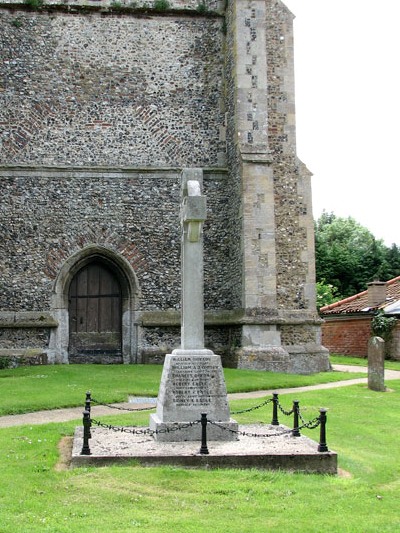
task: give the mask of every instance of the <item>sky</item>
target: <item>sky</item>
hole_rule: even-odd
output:
[[[400,11],[400,0],[283,0],[294,15],[294,40],[297,137],[297,154],[313,174],[312,181],[313,213],[316,220],[324,210],[346,218],[350,216],[389,246],[394,243],[400,246]]]

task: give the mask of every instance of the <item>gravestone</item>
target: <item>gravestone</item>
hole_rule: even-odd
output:
[[[166,355],[157,402],[157,410],[150,418],[150,429],[157,431],[155,435],[156,440],[174,442],[200,440],[201,434],[201,425],[192,423],[199,421],[202,413],[206,413],[209,421],[216,423],[207,426],[207,435],[210,440],[236,440],[237,423],[231,419],[222,365],[220,357],[204,347],[203,245],[203,224],[206,218],[206,197],[202,195],[202,182],[203,174],[201,169],[187,169],[182,172],[181,205],[182,255],[182,298],[181,321],[181,347]]]
[[[371,337],[368,344],[368,388],[375,391],[384,391],[386,390],[384,382],[384,365],[385,347],[385,343],[383,339],[379,337]]]

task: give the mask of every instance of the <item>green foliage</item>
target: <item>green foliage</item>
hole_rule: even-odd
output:
[[[384,312],[380,309],[374,316],[371,322],[371,332],[373,336],[378,336],[387,341],[391,339],[392,332],[396,325],[397,321],[396,317],[390,317],[386,316]]]
[[[9,368],[11,362],[9,357],[5,356],[0,356],[0,369],[5,369]]]
[[[119,1],[112,1],[110,5],[110,6],[112,9],[117,11],[122,9],[124,7],[122,3]]]
[[[315,240],[317,281],[337,288],[338,300],[365,290],[368,282],[378,279],[386,281],[400,274],[400,249],[394,244],[390,249],[385,246],[382,240],[377,240],[368,229],[362,226],[351,217],[345,218],[336,217],[333,213],[324,212],[315,224]]]
[[[204,13],[208,12],[208,7],[205,1],[200,1],[197,5],[196,10],[200,13]]]
[[[400,247],[393,243],[390,248],[386,248],[385,253],[385,260],[382,266],[381,279],[386,280],[392,279],[400,274]]]
[[[23,21],[21,19],[17,18],[13,19],[12,18],[11,25],[14,26],[15,28],[19,28],[22,27],[23,23]]]
[[[339,290],[331,284],[326,283],[324,279],[321,281],[317,282],[316,286],[317,292],[317,309],[320,309],[322,307],[333,303],[339,299],[337,295]]]
[[[156,11],[165,11],[169,9],[170,9],[170,2],[167,0],[155,0],[153,6]]]
[[[24,0],[25,5],[26,5],[32,9],[35,10],[40,10],[42,9],[44,4],[44,0]]]

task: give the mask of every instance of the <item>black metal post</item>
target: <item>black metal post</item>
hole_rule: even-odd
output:
[[[91,411],[91,392],[89,391],[86,392],[85,407],[85,411],[88,411],[90,415]],[[92,437],[90,428],[89,430],[89,438],[91,438]]]
[[[327,410],[325,409],[320,409],[320,440],[318,448],[319,453],[320,452],[328,452],[329,450],[326,441],[326,432]]]
[[[208,448],[207,445],[207,422],[208,424],[207,418],[207,414],[202,413],[201,416],[202,436],[200,452],[200,454],[209,454]]]
[[[91,408],[91,392],[89,391],[86,392],[85,406],[85,410],[89,412],[90,414]]]
[[[272,400],[273,404],[273,415],[271,425],[277,426],[279,425],[278,414],[278,404],[279,402],[278,397],[278,393],[273,393],[272,396],[273,396]]]
[[[293,437],[299,437],[301,436],[299,428],[299,401],[294,399],[293,404],[293,408],[294,418],[292,434]]]
[[[90,415],[89,411],[84,410],[83,415],[83,444],[81,452],[81,455],[91,455],[91,453],[89,445],[90,433],[90,428],[91,424]]]

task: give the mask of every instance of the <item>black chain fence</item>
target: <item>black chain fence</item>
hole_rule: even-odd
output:
[[[272,433],[253,433],[233,429],[215,421],[208,420],[206,412],[201,414],[201,419],[183,424],[177,422],[172,424],[167,428],[156,429],[121,426],[115,426],[111,424],[106,424],[91,418],[91,404],[95,403],[115,410],[131,412],[135,412],[153,410],[156,406],[133,408],[124,407],[98,401],[91,397],[91,392],[86,392],[85,409],[83,413],[83,425],[84,431],[81,455],[90,455],[89,439],[91,438],[91,430],[92,424],[111,431],[137,435],[145,435],[152,436],[160,434],[180,431],[201,424],[202,428],[202,442],[200,453],[208,454],[206,430],[208,424],[218,427],[222,431],[226,431],[239,436],[254,438],[264,438],[279,437],[290,434],[294,437],[301,436],[300,429],[314,429],[320,426],[320,436],[318,448],[319,452],[329,452],[326,440],[326,424],[327,418],[326,409],[319,409],[320,415],[306,422],[300,410],[299,401],[294,400],[291,410],[284,409],[280,403],[277,393],[273,393],[271,398],[255,406],[242,410],[231,412],[232,415],[252,412],[271,403],[273,407],[272,419],[270,425],[279,427],[278,411],[287,416],[293,415],[293,429],[285,429]]]

